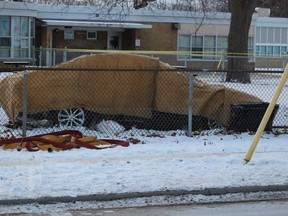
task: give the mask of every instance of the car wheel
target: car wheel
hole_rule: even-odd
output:
[[[85,114],[83,109],[79,108],[73,108],[71,109],[61,109],[58,113],[58,122],[60,127],[66,127],[70,126],[76,127],[83,126],[85,121]]]

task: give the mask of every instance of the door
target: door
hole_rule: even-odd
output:
[[[122,33],[120,32],[108,32],[108,46],[107,46],[109,50],[118,50],[122,49],[122,45],[121,47],[122,41]]]

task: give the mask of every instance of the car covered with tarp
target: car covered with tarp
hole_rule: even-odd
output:
[[[131,116],[148,119],[152,118],[154,112],[166,113],[187,116],[189,107],[189,77],[187,72],[175,69],[170,65],[161,61],[157,58],[144,55],[121,53],[108,53],[106,54],[84,55],[63,63],[54,66],[48,70],[44,69],[32,69],[27,71],[27,110],[29,114],[33,114],[46,111],[74,108],[82,108],[90,112],[113,115]],[[251,103],[262,103],[263,101],[257,97],[247,93],[227,87],[221,84],[209,84],[195,77],[193,80],[193,93],[192,97],[193,111],[193,116],[201,116],[227,126],[230,120],[230,110],[232,104]],[[1,92],[0,103],[2,107],[11,121],[15,122],[19,114],[23,112],[23,89],[24,71],[6,77],[0,81],[0,90]],[[92,70],[82,70],[87,68]]]

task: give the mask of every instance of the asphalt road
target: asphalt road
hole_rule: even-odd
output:
[[[104,216],[192,216],[194,215],[199,216],[203,215],[208,216],[271,216],[288,216],[288,200],[280,200],[276,201],[265,201],[233,203],[204,204],[181,205],[173,206],[164,206],[133,208],[104,209],[91,209],[71,210],[67,209],[60,212],[59,211],[55,212],[51,209],[51,212],[44,213],[24,214],[19,213],[15,214],[4,214],[7,216],[28,216],[47,216],[54,215],[77,216],[85,216],[89,215]]]
[[[70,211],[71,215],[76,216],[92,215],[107,216],[159,216],[186,216],[195,215],[199,216],[203,215],[208,216],[251,216],[288,216],[288,200],[284,201],[270,201],[237,203],[219,204],[189,205],[152,207],[134,208],[115,209],[97,210],[75,211]]]

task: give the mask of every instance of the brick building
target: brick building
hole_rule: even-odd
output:
[[[36,4],[32,4],[21,2],[2,2],[0,4],[1,11],[0,20],[0,61],[27,61],[34,65],[52,65],[86,53],[110,52],[116,50],[131,51],[156,56],[162,60],[173,65],[185,65],[199,67],[214,67],[218,64],[219,60],[227,50],[230,19],[230,13],[211,13],[204,16],[200,13],[195,14],[184,12],[149,10],[145,9],[131,10],[127,13],[117,9],[111,11],[83,6],[72,6]],[[287,59],[288,43],[288,18],[269,18],[269,10],[261,10],[254,14],[249,34],[249,50],[251,62],[256,62],[256,67],[281,67]]]

